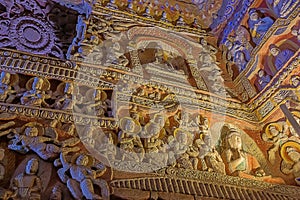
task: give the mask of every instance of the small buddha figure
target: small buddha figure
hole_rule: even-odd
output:
[[[249,13],[250,19],[249,17],[248,23],[253,42],[257,45],[259,44],[263,37],[271,26],[273,25],[274,21],[272,18],[268,17],[261,17],[259,11],[255,9],[250,9]]]
[[[2,70],[0,77],[0,102],[6,102],[6,101],[10,102],[14,99],[9,99],[9,96],[13,96],[11,95],[16,92],[11,88],[12,81],[11,83],[12,75],[10,73],[3,71]]]
[[[288,49],[280,50],[279,47],[273,44],[272,43],[269,47],[270,52],[271,54],[274,58],[274,65],[276,69],[276,70],[280,70],[289,60],[294,54],[294,52],[292,50]]]
[[[108,111],[108,109],[110,102],[107,98],[107,96],[106,92],[100,89],[95,89],[97,90],[89,90],[86,95],[87,97],[87,102],[85,103],[83,108],[85,113],[88,114],[93,114],[97,116],[103,117]]]
[[[198,158],[201,164],[201,170],[206,171],[208,171],[209,170],[207,164],[206,159],[205,161],[205,156],[210,152],[211,148],[211,141],[209,137],[205,137],[205,135],[204,134],[200,134],[200,138],[195,140],[194,145],[198,148],[199,154],[198,153]]]
[[[106,171],[106,167],[101,164],[100,163],[94,166],[90,162],[90,160],[88,156],[84,154],[80,154],[76,159],[74,164],[66,159],[67,152],[65,152],[60,154],[60,161],[62,164],[62,168],[58,170],[58,174],[62,181],[62,182],[66,183],[69,190],[72,195],[75,199],[80,199],[87,198],[85,199],[104,200],[109,200],[109,189],[106,181],[100,178]],[[94,185],[97,185],[101,191],[101,195],[96,194],[94,189]]]
[[[257,79],[255,85],[256,83],[257,88],[259,91],[263,90],[270,81],[271,80],[271,76],[267,74],[266,73],[263,69],[260,69],[258,72],[258,74]]]
[[[58,97],[56,97],[55,103],[51,106],[54,107],[55,109],[66,110],[72,110],[79,111],[79,109],[76,105],[76,103],[80,103],[81,97],[80,99],[79,94],[74,94],[74,84],[69,82],[65,82],[67,83],[62,83],[58,85],[57,90],[58,93],[60,93]]]
[[[187,25],[182,16],[179,16],[179,17],[176,22],[176,25],[179,26],[187,26]]]
[[[152,19],[153,18],[151,14],[152,12],[151,8],[147,6],[146,8],[145,6],[145,12],[142,14],[144,17]]]
[[[169,22],[167,16],[167,14],[164,10],[161,15],[160,21],[168,23]]]
[[[293,174],[295,178],[296,183],[299,184],[300,176],[300,144],[297,142],[293,141],[289,141],[283,144],[281,149],[280,154],[283,160],[282,159],[281,166],[281,171],[285,174]]]
[[[223,134],[223,150],[221,155],[225,165],[226,172],[228,175],[235,176],[257,180],[272,183],[277,183],[284,184],[284,181],[280,178],[276,178],[269,176],[267,176],[255,157],[249,153],[245,152],[242,147],[242,141],[240,132],[234,128],[230,128]]]
[[[33,158],[27,162],[25,172],[20,174],[15,177],[12,183],[12,189],[16,198],[21,199],[40,200],[41,198],[42,187],[41,180],[37,174],[38,172],[39,167],[39,163],[37,159]]]
[[[46,91],[50,89],[50,84],[48,80],[40,77],[34,77],[29,80],[26,85],[27,92],[25,92],[22,96],[20,100],[22,105],[31,106],[35,106],[39,107],[43,106],[45,107],[49,107],[48,103],[46,102],[45,101],[45,100],[50,98],[51,96],[48,94],[46,94]]]

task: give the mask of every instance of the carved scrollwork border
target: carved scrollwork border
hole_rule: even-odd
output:
[[[23,116],[28,117],[40,118],[54,120],[58,120],[64,123],[75,123],[79,125],[92,125],[102,127],[100,128],[111,129],[113,130],[119,127],[116,121],[112,118],[107,118],[103,117],[103,118],[94,117],[86,115],[83,115],[79,113],[67,112],[59,110],[56,110],[44,108],[32,107],[20,105],[12,104],[0,103],[0,112],[4,112]]]

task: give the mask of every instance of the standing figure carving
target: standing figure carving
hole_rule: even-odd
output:
[[[39,163],[37,159],[33,158],[27,162],[25,172],[20,174],[15,177],[12,183],[12,189],[14,192],[12,196],[13,199],[32,200],[40,200],[41,196],[42,186],[40,177],[37,175],[39,167]]]
[[[121,131],[120,131],[118,136],[120,147],[121,159],[122,161],[127,160],[133,161],[140,162],[144,159],[144,148],[139,135],[142,129],[141,128],[140,124],[136,121],[129,117],[125,117],[120,120],[120,127]]]

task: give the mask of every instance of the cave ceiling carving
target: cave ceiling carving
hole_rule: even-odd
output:
[[[297,199],[299,194],[300,176],[299,160],[300,156],[300,71],[300,2],[293,0],[214,0],[170,1],[138,0],[61,0],[0,0],[0,199],[61,199],[107,199],[111,198],[136,199],[169,199],[210,197],[217,199]]]

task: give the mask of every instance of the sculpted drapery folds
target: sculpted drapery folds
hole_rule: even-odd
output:
[[[232,127],[228,127],[228,128],[224,130],[223,135],[222,145],[223,145],[222,157],[224,161],[227,174],[230,175],[246,178],[262,181],[273,183],[282,183],[280,184],[286,183],[280,178],[275,178],[268,175],[263,170],[255,157],[249,153],[243,150],[243,142],[241,136],[240,130]]]
[[[37,174],[37,173],[39,169],[39,162],[37,159],[33,158],[28,161],[24,172],[16,176],[12,184],[12,189],[14,193],[11,197],[18,199],[39,200],[41,199],[42,186],[40,177]]]
[[[248,23],[253,42],[258,46],[263,37],[274,22],[275,21],[271,18],[267,16],[263,17],[259,16],[262,14],[257,10],[255,9],[251,9],[249,12],[249,18]]]

